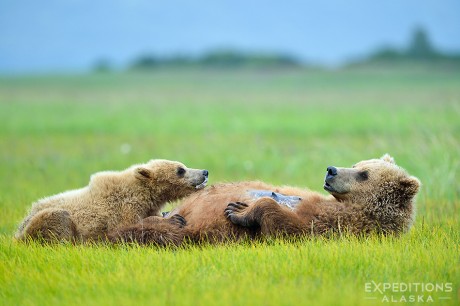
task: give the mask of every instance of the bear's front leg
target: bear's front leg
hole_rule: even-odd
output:
[[[233,224],[245,227],[254,227],[259,225],[258,221],[255,217],[254,212],[252,212],[248,209],[248,205],[246,203],[238,202],[233,203],[229,203],[226,208],[224,212],[226,216]]]
[[[258,200],[250,206],[244,203],[229,203],[225,211],[226,217],[233,223],[240,226],[249,227],[260,227],[262,235],[273,236],[297,236],[306,233],[307,228],[301,218],[294,212],[288,208],[281,206],[274,200],[271,198],[265,197]]]

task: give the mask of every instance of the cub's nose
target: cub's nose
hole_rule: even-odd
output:
[[[209,173],[208,170],[203,170],[203,176],[208,177]]]
[[[333,167],[335,166],[330,166],[328,167],[327,168],[327,174],[330,176],[336,176],[337,174],[337,168]]]

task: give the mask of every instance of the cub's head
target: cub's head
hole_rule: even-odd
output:
[[[333,195],[337,200],[351,202],[365,205],[370,204],[377,207],[388,206],[405,209],[411,204],[413,199],[418,192],[420,187],[420,181],[415,177],[410,175],[403,169],[396,165],[394,159],[386,153],[382,158],[363,161],[356,164],[351,168],[328,167],[325,179],[324,189]]]
[[[166,197],[165,201],[172,201],[188,195],[197,190],[204,188],[208,181],[208,171],[206,170],[188,168],[182,163],[175,161],[156,159],[157,160],[152,160],[145,164],[134,166],[134,176],[140,183],[148,187],[151,191],[153,196],[160,197]]]

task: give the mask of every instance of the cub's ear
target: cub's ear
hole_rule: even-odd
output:
[[[149,169],[142,167],[137,167],[135,170],[135,177],[138,179],[143,180],[152,178],[152,173]]]
[[[395,164],[395,161],[393,157],[392,157],[387,153],[385,154],[381,157],[381,160],[385,161],[392,164]]]
[[[421,186],[421,182],[416,177],[412,176],[408,177],[405,177],[400,180],[400,185],[403,192],[406,196],[411,198],[415,196],[418,192]]]

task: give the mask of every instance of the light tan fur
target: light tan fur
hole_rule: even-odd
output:
[[[152,160],[145,164],[135,165],[123,171],[107,171],[97,173],[91,176],[89,185],[80,189],[68,191],[42,199],[34,203],[28,215],[20,225],[14,238],[22,240],[28,237],[34,239],[39,238],[47,240],[97,240],[103,238],[110,231],[118,227],[135,223],[149,216],[159,215],[162,207],[169,201],[174,201],[193,193],[207,181],[207,171],[187,168],[180,162],[164,160]],[[184,170],[179,173],[179,168]]]

